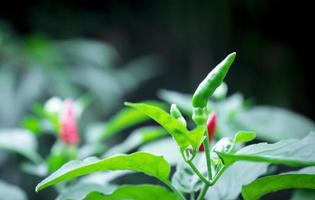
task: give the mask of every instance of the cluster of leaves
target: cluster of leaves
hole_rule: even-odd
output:
[[[222,83],[224,76],[215,87],[212,92],[205,96],[206,116],[211,112],[216,112],[218,117],[217,127],[214,141],[207,141],[207,131],[205,123],[195,123],[196,116],[195,107],[191,105],[191,100],[194,96],[163,90],[159,94],[162,100],[177,105],[183,113],[182,119],[167,112],[165,103],[156,102],[126,103],[127,107],[115,115],[103,125],[91,128],[87,130],[85,143],[75,148],[77,152],[76,159],[65,164],[39,183],[36,188],[36,192],[55,184],[59,194],[58,199],[152,199],[184,199],[189,195],[191,199],[237,199],[241,193],[245,200],[258,199],[266,194],[285,189],[301,189],[293,195],[292,199],[314,198],[314,193],[304,189],[315,189],[315,159],[314,155],[315,133],[308,133],[315,130],[315,123],[302,116],[281,108],[265,106],[249,106],[239,93],[226,98],[227,86]],[[118,186],[111,181],[133,172],[141,172],[158,180],[159,184],[122,185]],[[149,120],[151,118],[162,126],[144,126],[135,130],[120,144],[110,147],[108,140],[113,137],[134,126]],[[299,168],[294,171],[271,175],[279,164]],[[33,160],[37,157],[22,150],[9,148]],[[246,145],[256,137],[260,140],[268,142]],[[202,142],[205,146],[205,152],[198,151]],[[176,166],[175,174],[171,174],[171,166]],[[91,155],[98,155],[102,158],[87,157]],[[207,144],[213,147],[207,150]],[[140,152],[132,153],[136,148]],[[75,182],[70,180],[78,178]]]

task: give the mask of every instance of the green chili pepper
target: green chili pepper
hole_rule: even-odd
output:
[[[202,108],[206,107],[209,98],[220,85],[223,81],[229,69],[235,58],[236,54],[235,52],[230,54],[214,68],[200,84],[193,95],[192,102],[193,107],[197,107]]]
[[[171,116],[178,120],[186,127],[187,124],[186,121],[182,115],[179,109],[178,109],[176,104],[172,104],[170,110],[170,112]]]

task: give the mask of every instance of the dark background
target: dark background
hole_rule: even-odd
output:
[[[161,56],[169,65],[164,74],[147,84],[141,87],[128,98],[153,98],[158,88],[166,88],[191,93],[203,76],[228,53],[234,51],[238,52],[238,58],[227,79],[231,91],[242,91],[246,97],[252,97],[257,103],[279,105],[287,107],[315,119],[313,90],[312,57],[311,45],[313,38],[311,31],[313,24],[311,5],[305,1],[293,2],[283,1],[228,1],[224,0],[206,1],[183,1],[179,0],[167,1],[90,1],[82,0],[52,1],[45,0],[37,1],[11,1],[1,5],[0,10],[0,18],[8,23],[21,35],[39,33],[54,39],[62,39],[78,37],[99,38],[115,46],[126,60],[142,54],[155,53]]]

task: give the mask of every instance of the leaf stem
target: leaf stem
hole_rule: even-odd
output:
[[[193,161],[187,161],[187,162],[189,165],[201,180],[203,182],[207,185],[211,185],[211,182],[207,180],[208,179],[204,177],[198,169],[192,162]]]

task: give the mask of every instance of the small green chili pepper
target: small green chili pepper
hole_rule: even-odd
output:
[[[193,107],[197,107],[202,108],[207,106],[207,103],[209,98],[220,85],[223,81],[229,69],[235,58],[236,54],[235,52],[230,54],[214,68],[200,84],[193,95],[192,102]]]
[[[172,104],[170,110],[170,112],[171,116],[178,120],[186,127],[187,124],[186,121],[182,115],[180,111],[177,107],[176,104]]]

